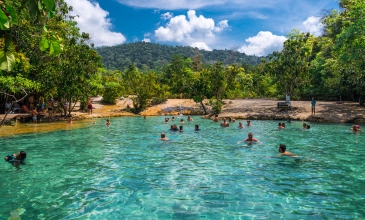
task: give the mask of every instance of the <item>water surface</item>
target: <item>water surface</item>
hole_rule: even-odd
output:
[[[287,123],[286,130],[277,130],[277,121],[252,121],[253,126],[238,130],[238,122],[234,123],[228,128],[221,128],[219,124],[197,117],[193,117],[195,121],[183,123],[184,133],[168,131],[172,123],[180,125],[179,121],[164,124],[164,117],[147,117],[146,121],[142,117],[112,118],[112,126],[104,126],[105,120],[99,120],[95,126],[89,120],[77,126],[68,126],[61,130],[3,137],[0,138],[0,155],[4,155],[24,149],[28,155],[25,165],[15,166],[3,161],[0,165],[0,196],[0,219],[7,219],[10,215],[10,211],[20,208],[25,210],[21,219],[281,219],[345,219],[364,218],[365,190],[364,133],[351,133],[349,124],[320,124],[310,123],[311,130],[301,130],[301,122]],[[275,158],[279,143],[286,144],[290,152],[300,155],[299,160],[287,157]],[[249,144],[240,142],[247,137],[248,132],[253,132],[255,137],[263,144]],[[165,132],[170,141],[159,141],[160,132]],[[198,132],[194,131],[194,124],[199,124],[202,129]]]

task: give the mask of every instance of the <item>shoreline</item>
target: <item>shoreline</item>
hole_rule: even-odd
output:
[[[333,102],[317,101],[316,111],[316,115],[311,115],[311,110],[310,101],[291,101],[292,108],[288,109],[276,107],[279,101],[271,99],[241,99],[239,100],[224,100],[224,105],[222,111],[219,115],[220,118],[226,118],[230,117],[239,120],[282,120],[286,121],[290,118],[294,121],[303,121],[325,123],[348,123],[365,124],[365,107],[360,105],[356,102]],[[114,105],[103,105],[101,102],[101,97],[95,97],[93,105],[93,112],[92,116],[85,112],[76,111],[72,112],[74,122],[73,127],[83,127],[84,121],[103,118],[122,117],[164,116],[172,116],[177,115],[181,112],[184,115],[194,115],[209,119],[214,116],[212,114],[205,115],[199,103],[195,103],[192,99],[168,99],[165,103],[149,107],[144,111],[139,114],[134,114],[123,110],[129,105],[131,105],[131,100],[127,99],[120,100]],[[31,127],[32,123],[21,123],[21,126],[17,125],[13,126],[4,126],[0,128],[0,137],[22,134],[63,129],[70,127],[63,116],[63,120],[59,115],[59,120],[49,122],[46,120]],[[208,110],[211,110],[207,100],[203,100]]]

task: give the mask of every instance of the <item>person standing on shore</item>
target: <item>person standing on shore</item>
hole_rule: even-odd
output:
[[[92,114],[92,100],[90,97],[88,100],[88,108],[87,106],[89,114],[93,115]]]
[[[33,123],[37,123],[37,117],[38,113],[35,107],[33,107],[33,109],[31,113],[32,115],[32,119]]]
[[[312,97],[311,103],[312,115],[315,115],[315,111],[316,101],[314,97]]]

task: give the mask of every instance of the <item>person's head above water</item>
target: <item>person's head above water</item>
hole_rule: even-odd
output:
[[[282,144],[280,144],[279,147],[279,149],[278,149],[280,153],[284,153],[286,150],[286,145]]]
[[[165,133],[161,133],[161,138],[165,138],[166,137]]]

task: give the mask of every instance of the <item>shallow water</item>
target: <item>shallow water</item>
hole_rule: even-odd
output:
[[[149,117],[145,120],[138,117],[113,118],[111,127],[104,126],[105,120],[99,120],[95,126],[88,121],[56,131],[1,137],[0,155],[4,155],[24,149],[28,155],[26,163],[16,167],[3,161],[0,167],[0,196],[0,219],[7,219],[10,215],[10,211],[20,208],[25,209],[21,219],[281,219],[343,219],[365,218],[365,176],[364,150],[365,133],[351,133],[349,124],[320,124],[310,123],[312,128],[308,130],[301,130],[301,122],[287,123],[286,130],[277,130],[277,121],[252,121],[253,126],[242,129],[237,128],[238,122],[234,123],[228,128],[221,128],[218,123],[196,117],[194,122],[185,122],[183,133],[169,131],[170,124],[163,123],[164,117]],[[298,159],[286,157],[276,158],[278,143],[285,143],[291,152],[300,155]],[[247,137],[247,132],[253,132],[255,137],[263,144],[247,144],[240,141]],[[170,140],[165,142],[159,140],[160,132],[165,132]],[[195,124],[199,124],[202,130],[197,133],[193,130]]]

